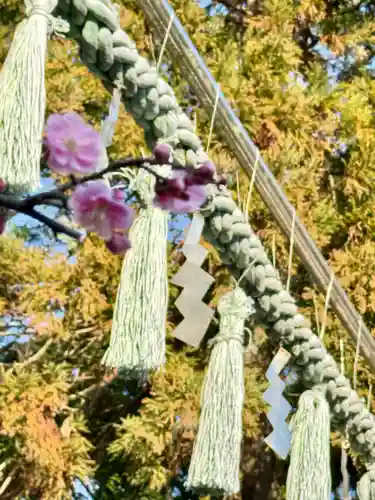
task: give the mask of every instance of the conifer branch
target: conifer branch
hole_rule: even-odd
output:
[[[29,358],[19,364],[23,366],[29,365],[39,360],[46,352],[52,343],[54,339],[50,338],[46,342],[36,353]]]
[[[11,473],[4,481],[1,485],[0,488],[0,495],[2,495],[6,490],[10,484],[13,479],[13,475]]]

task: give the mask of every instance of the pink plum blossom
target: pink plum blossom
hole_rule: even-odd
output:
[[[165,210],[175,213],[185,213],[194,212],[200,208],[206,200],[206,194],[204,186],[213,181],[216,171],[215,165],[212,162],[208,161],[198,168],[193,170],[173,170],[171,177],[163,181],[158,179],[155,188],[156,195],[154,201],[154,205]]]
[[[183,170],[174,170],[171,177],[164,181],[159,181],[156,183],[155,190],[156,195],[154,199],[154,205],[162,209],[167,210],[173,213],[187,213],[194,212],[200,208],[206,200],[206,194],[204,185],[195,183],[193,181],[193,177],[187,172]]]
[[[84,120],[77,114],[73,112],[62,114],[52,114],[47,121],[45,129],[46,135],[45,142],[48,153],[48,164],[51,169],[60,174],[64,175],[77,174],[81,175],[91,173],[96,171],[99,161],[103,152],[103,147],[100,134],[92,127],[84,122]]]
[[[127,233],[131,226],[134,218],[134,213],[133,209],[124,203],[124,194],[119,190],[113,190],[105,181],[99,180],[85,183],[78,186],[73,193],[69,201],[69,206],[72,211],[75,222],[89,231],[96,232],[106,243],[108,248],[115,253],[122,253],[131,247],[127,235]]]

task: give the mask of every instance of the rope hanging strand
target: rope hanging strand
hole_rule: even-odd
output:
[[[359,500],[375,500],[375,464],[373,463],[367,466],[368,471],[363,475],[361,479],[358,483],[356,489]]]
[[[218,308],[221,317],[219,334],[212,341],[213,347],[202,393],[201,404],[201,413],[198,432],[194,445],[186,486],[199,494],[217,496],[234,494],[240,492],[240,458],[242,435],[242,415],[244,395],[244,322],[253,311],[253,300],[248,298],[241,288],[237,288],[221,298]]]
[[[51,15],[57,4],[57,0],[25,0],[27,18],[18,25],[8,54],[0,74],[0,178],[6,181],[9,191],[22,192],[33,191],[39,187],[40,179],[40,163],[43,127],[45,116],[45,62],[47,50],[47,40],[52,31],[69,32],[69,25],[65,22],[58,23]]]
[[[110,344],[108,349],[102,361],[106,366],[117,368],[124,371],[129,377],[140,378],[147,377],[149,371],[159,368],[165,361],[166,320],[168,300],[167,261],[167,247],[168,213],[152,206],[154,177],[140,170],[137,176],[134,188],[144,201],[145,206],[141,208],[130,232],[130,239],[132,247],[125,255],[114,312]]]
[[[315,387],[311,390],[306,391],[300,396],[297,412],[292,421],[292,432],[293,432],[290,464],[288,472],[286,488],[286,500],[329,500],[331,495],[330,450],[330,410],[323,391],[321,387]]]

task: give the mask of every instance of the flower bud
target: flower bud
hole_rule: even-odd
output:
[[[129,239],[126,234],[118,233],[114,232],[112,236],[111,240],[107,241],[106,244],[107,247],[112,253],[117,254],[123,254],[132,247]]]
[[[212,161],[207,161],[203,163],[201,167],[195,170],[194,169],[193,178],[195,180],[191,181],[196,184],[205,185],[213,182],[216,171],[216,168]]]
[[[161,165],[171,164],[173,160],[172,149],[169,145],[161,143],[157,144],[153,150],[153,154],[157,163]]]

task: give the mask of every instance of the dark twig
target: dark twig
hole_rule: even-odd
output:
[[[106,174],[118,171],[122,168],[127,168],[132,167],[143,168],[160,180],[165,180],[148,166],[156,163],[154,157],[142,158],[135,158],[131,157],[118,160],[112,161],[108,167],[100,172],[96,172],[87,176],[78,178],[71,177],[70,181],[59,186],[49,191],[28,196],[23,199],[11,194],[0,194],[0,207],[2,207],[15,212],[22,213],[44,224],[52,230],[55,236],[59,234],[65,234],[75,239],[80,240],[83,235],[79,232],[41,213],[35,209],[36,206],[43,205],[54,206],[58,208],[67,208],[68,198],[65,193],[78,185],[85,183],[89,181],[101,179]]]
[[[28,198],[24,199],[20,199],[11,195],[0,194],[0,206],[16,212],[25,214],[42,223],[49,227],[54,232],[55,236],[59,233],[65,234],[75,239],[81,239],[81,233],[35,210],[34,204],[28,202]],[[42,200],[39,204],[43,204]]]
[[[154,158],[133,158],[132,157],[114,161],[104,170],[79,178],[72,177],[70,182],[60,185],[54,189],[45,193],[40,193],[30,196],[26,200],[33,206],[43,204],[45,199],[52,199],[54,198],[61,199],[65,192],[79,185],[89,181],[101,179],[105,175],[117,171],[122,168],[136,167],[145,169],[157,177],[160,177],[151,169],[149,169],[145,163],[155,163]]]

